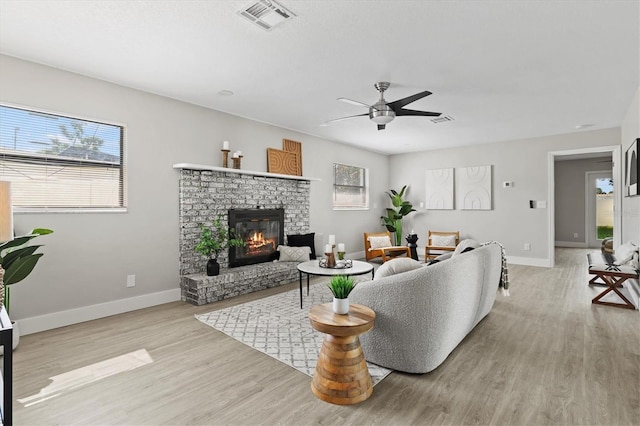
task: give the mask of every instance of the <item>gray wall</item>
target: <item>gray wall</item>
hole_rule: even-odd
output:
[[[622,242],[633,241],[640,245],[640,195],[633,197],[623,197],[622,202]],[[626,114],[621,127],[622,160],[620,164],[623,164],[624,154],[631,144],[636,138],[640,138],[640,87],[639,87]]]
[[[610,157],[561,161],[556,161],[555,166],[555,241],[563,245],[563,243],[582,243],[584,247],[588,247],[585,237],[585,188],[585,173],[589,171],[611,171]],[[578,233],[578,238],[574,238],[574,233]],[[621,184],[616,181],[616,185]]]
[[[493,209],[489,211],[439,210],[425,210],[412,214],[410,227],[414,228],[419,235],[418,246],[424,246],[427,230],[459,230],[462,238],[472,238],[479,241],[496,240],[502,242],[513,259],[524,263],[541,264],[549,257],[549,213],[547,209],[529,209],[529,200],[548,201],[548,155],[550,151],[602,146],[620,145],[620,129],[605,129],[522,140],[495,143],[478,146],[455,148],[390,156],[390,187],[400,187],[407,183],[410,187],[408,197],[416,205],[425,200],[425,169],[454,168],[481,165],[493,165],[493,179],[492,192]],[[513,188],[502,188],[502,181],[514,181]],[[525,242],[531,245],[531,251],[524,251]]]
[[[127,127],[127,143],[129,212],[118,214],[92,213],[62,214],[16,214],[14,220],[17,233],[25,233],[36,227],[52,228],[55,233],[42,239],[44,257],[28,279],[12,287],[11,316],[15,319],[24,319],[67,310],[67,321],[88,319],[96,312],[115,313],[121,304],[160,292],[175,291],[175,300],[179,299],[178,244],[178,172],[171,165],[183,162],[221,166],[221,146],[223,140],[230,140],[231,149],[244,151],[242,169],[266,171],[266,147],[282,148],[282,137],[303,143],[303,175],[322,179],[311,183],[310,228],[325,238],[331,233],[351,251],[362,251],[362,232],[379,228],[379,211],[340,212],[331,209],[332,163],[339,162],[371,168],[371,194],[382,194],[388,183],[388,158],[384,156],[299,133],[48,67],[0,55],[0,101],[95,119],[125,123]],[[136,287],[125,288],[127,274],[136,274]],[[52,317],[44,317],[52,326],[64,325],[64,321],[56,323]],[[38,325],[21,328],[28,333]]]

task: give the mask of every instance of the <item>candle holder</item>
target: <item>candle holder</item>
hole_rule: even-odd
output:
[[[338,251],[338,259],[340,260],[344,260],[344,258],[345,252],[343,251]]]
[[[230,150],[226,149],[222,149],[221,152],[222,152],[223,166],[224,168],[228,168],[228,158]]]
[[[232,158],[233,162],[233,168],[236,169],[240,169],[241,167],[241,159],[244,157],[241,155],[237,156],[239,157]]]
[[[327,256],[326,267],[330,268],[334,268],[336,267],[336,263],[335,256],[333,252],[333,247],[335,246],[332,246],[332,251],[328,253],[325,253],[326,258]]]

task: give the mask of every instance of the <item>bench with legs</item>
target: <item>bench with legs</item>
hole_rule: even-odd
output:
[[[599,285],[608,287],[604,291],[592,299],[592,303],[631,309],[636,309],[636,306],[619,290],[625,286],[622,284],[629,279],[638,279],[639,275],[637,270],[630,265],[618,265],[614,256],[608,253],[603,253],[597,252],[588,254],[589,274],[594,275],[589,282],[589,285]],[[602,298],[613,291],[622,302],[603,301]]]

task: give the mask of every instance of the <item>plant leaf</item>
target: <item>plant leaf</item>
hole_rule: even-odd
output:
[[[41,253],[19,258],[14,261],[12,267],[5,270],[4,281],[4,285],[11,285],[19,282],[26,278],[31,272],[40,258],[44,255]]]
[[[10,269],[13,263],[18,259],[22,257],[26,257],[33,254],[41,245],[36,245],[34,246],[29,246],[9,251],[2,259],[2,264],[1,262],[2,267],[6,270]]]

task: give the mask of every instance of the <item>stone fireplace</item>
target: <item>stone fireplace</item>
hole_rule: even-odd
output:
[[[235,267],[273,261],[277,256],[277,247],[284,244],[284,209],[231,209],[228,214],[230,229],[235,230],[236,238],[242,239],[245,243],[245,247],[229,247],[229,267]]]
[[[199,165],[182,163],[173,166],[179,170],[179,259],[182,300],[198,305],[289,283],[298,279],[298,272],[294,262],[272,262],[277,244],[284,244],[286,235],[309,233],[310,182],[317,179]],[[225,228],[230,226],[231,212],[256,211],[265,212],[271,210],[279,211],[282,218],[278,232],[278,242],[265,243],[256,241],[253,247],[270,253],[261,263],[232,267],[229,250],[220,253],[218,260],[221,266],[221,275],[210,277],[205,275],[206,259],[193,250],[200,237],[200,224],[210,225],[215,218],[220,217]],[[262,229],[263,238],[273,231],[270,224],[266,229]],[[246,233],[253,229],[247,224]]]

